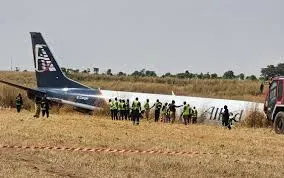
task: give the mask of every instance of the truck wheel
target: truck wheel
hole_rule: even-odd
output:
[[[274,129],[277,134],[284,134],[284,112],[278,112],[275,118],[274,123]]]

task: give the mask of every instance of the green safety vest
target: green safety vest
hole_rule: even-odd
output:
[[[132,106],[132,110],[138,110],[139,112],[140,108],[139,106],[140,102],[135,100],[134,102],[133,100]]]
[[[146,110],[149,110],[150,108],[149,102],[146,102],[144,106],[145,111]]]
[[[16,100],[16,104],[17,106],[22,105],[20,97],[17,97]]]
[[[155,105],[155,110],[160,110],[162,106],[163,105],[159,102],[156,102]]]
[[[117,110],[119,106],[119,102],[118,101],[114,101],[114,109]]]
[[[118,106],[118,110],[123,110],[123,103],[121,102],[119,102]]]
[[[110,110],[114,110],[116,108],[115,103],[116,102],[112,101],[110,103]]]
[[[189,116],[190,114],[190,106],[189,105],[185,105],[183,111],[183,115],[185,116]]]
[[[121,110],[126,110],[126,105],[127,104],[123,103],[121,105]]]
[[[47,104],[47,102],[46,101],[42,101],[41,104],[41,108],[42,110],[46,110]]]

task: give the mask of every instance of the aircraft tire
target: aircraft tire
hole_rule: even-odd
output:
[[[284,112],[278,112],[275,118],[274,123],[274,129],[276,134],[284,134]]]

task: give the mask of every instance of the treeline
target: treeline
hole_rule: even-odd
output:
[[[266,80],[270,79],[271,78],[277,76],[284,76],[284,63],[280,63],[276,65],[269,65],[266,67],[261,69],[261,76]]]
[[[115,74],[113,73],[111,69],[108,69],[105,73],[101,73],[102,75],[115,76],[122,76],[143,77],[154,77],[169,78],[190,79],[195,79],[193,78],[202,79],[228,79],[249,80],[263,80],[263,77],[258,78],[254,75],[246,76],[242,73],[237,75],[231,70],[225,72],[222,76],[218,76],[218,74],[214,73],[210,74],[209,72],[196,74],[197,73],[192,73],[187,70],[184,72],[175,74],[167,73],[164,74],[160,76],[158,76],[156,72],[144,69],[137,71],[137,70],[130,74],[125,73],[123,72],[119,72]],[[99,74],[99,69],[97,68],[93,68],[92,72],[90,68],[88,68],[82,71],[79,71],[79,69],[61,68],[62,71],[68,75],[70,74],[70,75],[78,73],[91,74]]]

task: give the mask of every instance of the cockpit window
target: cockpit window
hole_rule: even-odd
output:
[[[273,82],[270,87],[269,98],[268,105],[271,105],[275,103],[276,101],[276,97],[277,91],[276,93],[277,89],[277,81],[273,81]]]

